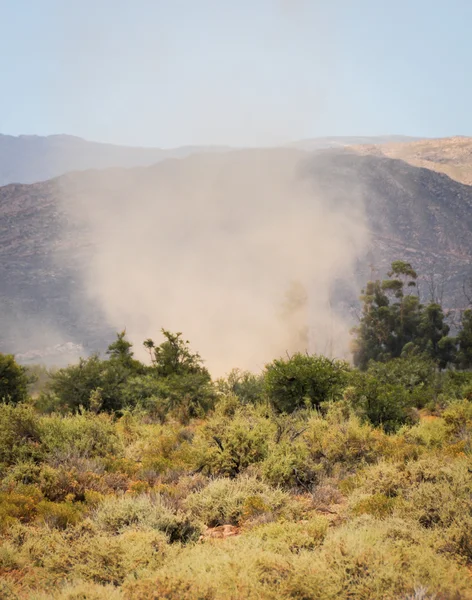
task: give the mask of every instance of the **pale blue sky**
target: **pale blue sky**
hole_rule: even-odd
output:
[[[302,138],[330,135],[370,135],[394,133],[425,136],[472,135],[472,0],[81,0],[0,0],[0,132],[10,134],[37,134],[68,133],[95,140],[126,144],[169,147],[187,144],[220,144],[243,145],[272,144]]]

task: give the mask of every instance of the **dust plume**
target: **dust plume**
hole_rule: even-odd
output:
[[[83,278],[89,297],[103,309],[110,325],[119,330],[125,327],[138,355],[144,339],[151,337],[160,342],[160,327],[182,332],[203,357],[213,374],[220,374],[233,367],[258,369],[274,357],[291,351],[308,349],[340,356],[346,356],[350,326],[330,307],[332,287],[338,279],[350,280],[356,259],[365,249],[368,239],[361,191],[351,190],[345,201],[330,196],[330,190],[316,184],[310,174],[308,154],[294,150],[265,149],[193,156],[178,160],[168,160],[149,168],[126,170],[120,169],[73,174],[61,178],[62,196],[75,231],[86,238],[89,250],[84,258]],[[294,283],[306,291],[305,303],[298,301],[293,310],[283,304]],[[300,335],[300,329],[308,325],[309,339]]]

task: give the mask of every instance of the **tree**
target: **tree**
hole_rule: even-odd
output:
[[[472,309],[468,309],[463,312],[461,324],[462,326],[457,336],[458,349],[456,362],[460,369],[472,369]]]
[[[0,354],[0,401],[12,404],[16,404],[27,399],[28,393],[28,379],[25,368],[19,365],[12,354]]]
[[[434,359],[440,368],[445,368],[454,358],[455,339],[448,337],[449,330],[442,307],[436,303],[431,303],[425,306],[420,303],[419,295],[415,294],[417,274],[410,264],[402,261],[394,261],[388,274],[390,278],[382,281],[368,282],[361,298],[363,304],[361,320],[358,327],[353,330],[355,337],[353,344],[353,363],[361,369],[366,369],[370,361],[384,361],[399,357],[415,348],[419,351],[427,354]]]
[[[147,339],[144,343],[151,355],[152,365],[150,372],[156,377],[159,382],[158,396],[165,400],[168,410],[180,410],[183,418],[201,415],[212,407],[216,398],[215,393],[209,372],[203,365],[203,361],[198,353],[190,350],[189,341],[183,341],[181,332],[173,333],[167,330],[161,329],[166,340],[157,347],[151,339]]]
[[[97,353],[86,359],[81,358],[78,364],[61,369],[52,375],[49,388],[61,408],[68,408],[75,411],[81,407],[99,412],[119,412],[124,406],[123,389],[124,385],[130,378],[144,373],[147,367],[133,358],[132,345],[125,337],[125,332],[117,333],[117,339],[109,345],[106,353],[109,357],[108,361],[101,359]]]
[[[313,407],[319,407],[322,402],[339,399],[347,379],[349,368],[346,362],[331,359],[321,356],[314,356],[297,353],[287,360],[277,359],[266,366],[265,379],[266,392],[273,406],[280,412],[290,413],[297,409],[308,406]]]
[[[159,346],[155,346],[151,339],[144,342],[146,348],[152,348],[153,352],[153,365],[158,375],[163,377],[167,377],[173,375],[183,375],[208,373],[199,354],[191,351],[189,347],[189,341],[183,341],[181,332],[175,333],[162,329],[162,333],[166,339]]]
[[[433,358],[441,369],[445,368],[449,363],[453,362],[455,353],[455,339],[447,337],[451,328],[445,322],[445,317],[442,307],[436,303],[430,303],[422,309],[418,329],[417,344],[419,348]]]

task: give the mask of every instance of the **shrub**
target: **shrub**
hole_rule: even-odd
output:
[[[256,375],[250,372],[239,369],[232,369],[226,378],[222,378],[217,381],[217,387],[219,391],[225,395],[235,395],[241,404],[255,404],[263,400],[264,392],[264,379],[263,375]]]
[[[0,531],[17,520],[24,522],[28,522],[35,518],[39,503],[41,502],[43,497],[40,491],[34,485],[19,485],[14,489],[7,492],[0,492]]]
[[[201,532],[198,522],[182,512],[174,512],[168,508],[160,496],[141,495],[141,496],[116,497],[107,499],[97,507],[93,516],[94,522],[103,530],[112,533],[119,533],[129,528],[155,529],[166,534],[170,542],[180,541],[185,542],[197,539]]]
[[[16,405],[0,404],[0,473],[2,468],[13,464],[18,461],[35,461],[40,459],[44,454],[42,444],[42,438],[39,420],[32,407],[22,404]]]
[[[399,429],[403,424],[412,424],[415,419],[413,410],[414,404],[414,399],[404,386],[396,383],[384,382],[375,374],[370,371],[364,372],[356,371],[351,374],[350,381],[351,386],[346,391],[345,399],[359,415],[367,419],[375,426],[380,426],[387,432],[393,432]]]
[[[57,503],[44,500],[38,504],[37,511],[39,518],[50,527],[60,529],[66,529],[68,526],[77,524],[81,520],[83,511],[82,506],[69,502]]]
[[[309,356],[298,353],[286,360],[278,358],[266,366],[265,377],[265,387],[269,399],[277,411],[290,413],[297,409],[305,407],[319,407],[322,402],[339,399],[346,384],[349,370],[347,363],[342,361],[332,360],[322,356]]]
[[[199,519],[209,526],[216,526],[226,524],[237,525],[242,521],[246,510],[246,516],[250,505],[255,506],[256,499],[260,500],[258,506],[266,513],[280,514],[288,504],[288,496],[279,489],[274,489],[254,478],[243,476],[233,480],[223,479],[216,479],[201,491],[190,493],[185,502],[185,506]]]
[[[392,514],[395,506],[395,500],[391,496],[387,496],[381,493],[377,493],[361,499],[352,507],[353,514],[357,516],[364,514],[369,514],[376,518],[384,518]]]
[[[291,443],[288,439],[276,444],[272,445],[267,457],[261,465],[261,473],[265,481],[272,485],[282,486],[288,488],[295,488],[300,487],[305,488],[312,485],[317,482],[323,471],[323,465],[319,462],[312,459],[310,452],[305,440],[299,440]]]
[[[465,434],[468,429],[472,429],[472,402],[464,399],[464,400],[452,402],[444,411],[442,416],[449,430],[455,435]]]
[[[275,431],[275,426],[266,416],[251,406],[240,408],[231,419],[223,416],[217,416],[209,420],[194,443],[198,449],[197,459],[197,468],[209,474],[235,477],[250,465],[262,461],[267,455],[269,439]]]
[[[85,458],[98,457],[104,457],[108,455],[118,456],[123,450],[113,422],[109,416],[104,414],[98,416],[91,413],[84,412],[80,414],[65,416],[51,416],[43,417],[40,422],[41,435],[44,445],[52,456],[63,460],[67,457]]]
[[[425,446],[432,448],[437,448],[445,446],[448,435],[448,430],[445,421],[439,418],[431,418],[427,420],[423,419],[418,424],[411,427],[402,429],[399,433],[403,435],[406,440],[412,443]]]
[[[303,550],[313,550],[322,544],[326,536],[328,529],[328,521],[323,517],[319,516],[300,522],[276,522],[260,525],[251,530],[249,536],[259,538],[268,550],[279,552],[283,552],[288,550],[293,553],[298,553]]]

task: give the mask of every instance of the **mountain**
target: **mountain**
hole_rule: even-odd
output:
[[[172,149],[129,147],[87,141],[78,137],[67,135],[38,136],[34,135],[9,136],[0,134],[0,185],[11,183],[32,183],[53,178],[71,171],[117,167],[126,167],[147,166],[167,158],[184,157],[197,152],[224,151],[223,147],[188,146]]]
[[[65,348],[64,344],[83,345],[86,351],[103,348],[116,330],[126,328],[140,340],[156,334],[161,326],[185,332],[204,356],[214,361],[226,354],[231,364],[242,364],[243,356],[252,367],[257,357],[283,351],[278,307],[291,281],[302,281],[309,287],[310,323],[315,333],[332,326],[332,306],[337,319],[352,315],[361,285],[371,276],[382,276],[393,259],[408,259],[424,277],[420,284],[424,297],[441,294],[447,309],[464,307],[463,283],[471,275],[472,235],[472,188],[440,173],[383,156],[364,155],[348,150],[330,150],[311,153],[286,148],[209,153],[162,161],[150,167],[79,172],[31,185],[11,184],[0,188],[0,349],[35,355],[38,346]]]
[[[409,143],[424,139],[410,136],[394,135],[387,135],[385,136],[340,136],[322,137],[299,140],[291,143],[286,146],[302,150],[313,151],[324,149],[331,149],[342,148],[355,145],[369,145],[380,146],[387,144]]]
[[[432,139],[393,141],[382,144],[375,142],[356,142],[355,150],[361,154],[370,154],[401,159],[415,166],[428,168],[447,175],[453,179],[468,185],[472,185],[472,138],[460,136],[446,138]]]
[[[87,141],[78,137],[67,135],[54,135],[48,136],[22,135],[18,137],[0,134],[0,186],[12,183],[33,183],[50,179],[72,171],[80,171],[92,169],[102,169],[118,167],[129,168],[141,166],[148,166],[169,158],[182,158],[193,154],[229,151],[230,147],[214,146],[186,146],[170,149],[133,147],[121,146]],[[331,137],[302,140],[289,145],[289,147],[310,151],[356,144],[379,144],[397,141],[410,141],[417,138],[409,138],[402,136],[384,136],[382,137]]]

